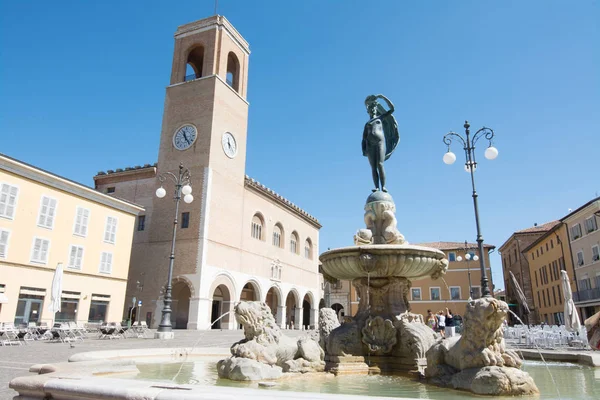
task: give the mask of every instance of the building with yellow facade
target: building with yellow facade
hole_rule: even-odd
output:
[[[22,323],[64,321],[94,322],[103,321],[118,322],[122,320],[135,216],[144,209],[132,203],[100,193],[93,189],[0,154],[0,322]],[[54,315],[48,310],[52,280],[58,263],[63,263],[64,270],[61,311]]]
[[[566,225],[562,223],[556,223],[553,227],[540,237],[522,250],[529,266],[530,279],[532,286],[534,306],[539,316],[540,320],[548,324],[564,325],[564,294],[562,289],[561,270],[566,270],[569,277],[572,292],[576,292],[576,279],[573,261],[571,255]]]

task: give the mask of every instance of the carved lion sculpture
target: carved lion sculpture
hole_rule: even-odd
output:
[[[444,372],[444,365],[449,366],[456,370],[462,370],[470,368],[478,368],[490,366],[503,366],[520,368],[522,362],[517,354],[513,351],[506,349],[502,329],[502,325],[508,313],[508,306],[505,302],[491,298],[481,298],[468,303],[464,317],[464,325],[461,337],[454,337],[437,344],[427,352],[427,365],[426,375],[431,378]]]
[[[252,302],[241,302],[235,306],[235,315],[238,322],[243,326],[245,338],[231,346],[231,352],[234,357],[247,358],[271,365],[277,365],[283,367],[285,372],[294,370],[294,365],[305,370],[309,367],[317,367],[324,360],[324,352],[315,340],[308,338],[293,339],[283,335],[273,316],[267,304],[263,302],[254,301]],[[295,363],[288,363],[294,360],[300,360]]]

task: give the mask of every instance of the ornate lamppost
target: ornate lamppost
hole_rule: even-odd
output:
[[[468,244],[466,240],[465,242],[465,259],[467,263],[468,276],[469,286],[469,300],[470,302],[473,298],[473,293],[471,280],[470,269],[470,260],[477,261],[479,260],[479,258],[476,254],[471,257],[471,254],[467,252],[468,250]],[[458,262],[462,261],[462,257],[458,255],[457,260]]]
[[[494,132],[491,128],[483,127],[480,129],[471,137],[469,128],[470,124],[466,120],[464,125],[465,131],[465,137],[453,132],[447,133],[443,138],[443,142],[447,145],[448,149],[447,153],[443,156],[443,162],[451,166],[456,160],[456,155],[449,150],[453,139],[457,139],[462,143],[466,158],[465,166],[465,170],[470,173],[473,193],[472,195],[473,199],[477,233],[477,239],[479,254],[482,255],[479,260],[481,272],[481,289],[483,297],[491,297],[491,293],[486,272],[485,259],[483,256],[483,238],[481,232],[479,218],[478,204],[477,200],[478,196],[475,187],[474,173],[477,167],[475,155],[475,146],[479,138],[483,136],[488,140],[489,145],[484,154],[487,159],[492,160],[498,156],[498,150],[492,146],[492,139],[494,136]]]
[[[159,198],[164,198],[167,192],[162,185],[169,177],[175,184],[174,198],[175,202],[175,215],[173,225],[173,230],[170,256],[169,261],[168,276],[167,283],[165,288],[164,303],[161,320],[155,336],[156,338],[167,339],[172,339],[174,335],[171,322],[172,284],[173,267],[175,256],[176,233],[178,222],[179,205],[182,195],[184,202],[189,204],[193,201],[192,190],[189,170],[184,168],[182,162],[179,166],[178,176],[170,172],[159,175],[158,178],[161,183],[161,187],[156,190],[156,196]]]

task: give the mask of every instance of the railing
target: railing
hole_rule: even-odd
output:
[[[585,290],[581,290],[573,293],[573,299],[575,302],[579,302],[593,300],[597,299],[600,300],[600,287]]]

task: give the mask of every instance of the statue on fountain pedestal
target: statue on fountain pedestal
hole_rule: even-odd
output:
[[[370,95],[366,98],[365,103],[370,119],[365,125],[363,133],[362,144],[362,155],[367,157],[371,166],[374,185],[373,192],[380,190],[387,192],[385,185],[386,175],[385,177],[384,161],[388,159],[395,149],[399,141],[399,135],[397,123],[393,115],[394,107],[390,100],[382,94]],[[388,111],[377,101],[382,98],[387,104]]]

